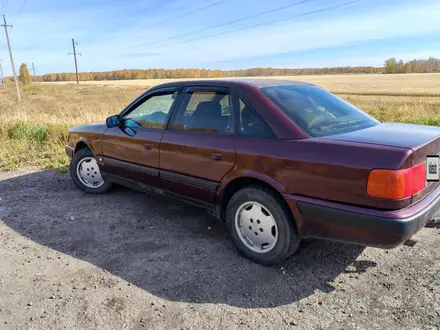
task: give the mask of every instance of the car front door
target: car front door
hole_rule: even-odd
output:
[[[182,95],[178,107],[174,110],[163,136],[160,147],[160,158],[159,163],[161,180],[165,189],[192,199],[209,203],[214,203],[216,190],[222,178],[234,167],[235,157],[235,143],[233,135],[234,127],[234,120],[229,89],[225,88],[201,87],[191,87],[186,89]]]
[[[123,124],[119,127],[109,128],[105,131],[103,138],[103,155],[102,162],[105,168],[105,172],[111,174],[124,178],[154,186],[159,183],[159,146],[164,131],[164,127],[170,113],[179,95],[179,90],[171,88],[157,91],[146,95],[137,100],[125,110],[121,114]]]

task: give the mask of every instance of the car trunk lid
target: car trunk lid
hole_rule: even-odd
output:
[[[432,126],[392,123],[382,123],[368,128],[346,133],[333,135],[322,137],[324,139],[338,140],[345,141],[375,144],[410,148],[414,150],[439,138],[440,138],[440,128]],[[438,152],[440,152],[440,148],[438,148]]]

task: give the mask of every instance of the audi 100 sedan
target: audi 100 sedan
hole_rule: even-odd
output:
[[[440,206],[439,166],[440,128],[425,126],[380,122],[359,109],[320,87],[307,83],[267,79],[263,80],[207,80],[167,83],[149,89],[118,114],[107,118],[106,122],[70,128],[66,152],[71,157],[70,172],[73,181],[83,191],[94,194],[106,193],[115,182],[141,191],[156,193],[181,200],[203,208],[225,222],[233,242],[242,254],[258,263],[266,265],[279,263],[295,252],[302,238],[318,238],[384,248],[393,248],[405,242],[430,221]]]

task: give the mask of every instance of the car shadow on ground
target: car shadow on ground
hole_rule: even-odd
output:
[[[426,225],[426,228],[433,228],[440,229],[440,219],[435,219],[437,220],[434,220],[430,222]]]
[[[61,175],[49,170],[29,174],[0,181],[0,219],[18,233],[50,248],[86,261],[104,269],[159,297],[173,301],[201,303],[221,303],[245,308],[272,307],[289,304],[312,294],[317,290],[328,292],[334,290],[330,282],[343,272],[363,272],[370,267],[374,267],[375,263],[368,260],[356,260],[363,251],[362,247],[322,241],[309,241],[302,245],[295,255],[281,265],[266,267],[256,264],[240,256],[233,247],[222,223],[208,215],[204,211],[168,200],[158,196],[151,196],[120,187],[114,189],[106,195],[88,195],[78,190],[72,183],[68,174]]]

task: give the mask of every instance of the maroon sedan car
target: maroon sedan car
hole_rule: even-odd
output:
[[[115,182],[146,192],[154,192],[202,207],[225,222],[234,243],[242,254],[259,263],[267,265],[281,262],[296,250],[302,238],[319,238],[385,248],[395,247],[405,242],[431,219],[440,206],[439,166],[440,128],[434,127],[380,122],[347,102],[317,86],[301,82],[269,80],[208,80],[167,83],[149,89],[117,115],[107,118],[106,124],[94,124],[70,128],[66,151],[71,158],[70,173],[76,185],[87,193],[105,193]]]

